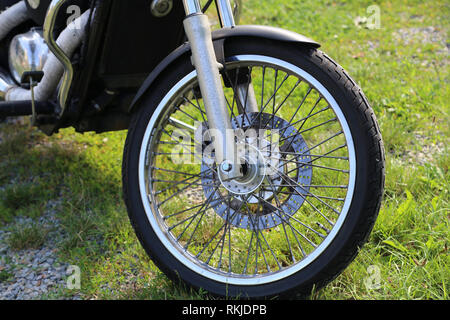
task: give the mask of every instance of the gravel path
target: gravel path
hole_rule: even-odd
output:
[[[429,44],[437,44],[440,48],[436,52],[440,58],[436,60],[430,61],[422,59],[419,59],[417,55],[412,56],[412,62],[424,66],[435,65],[442,68],[446,68],[450,63],[449,55],[450,53],[450,43],[447,37],[446,31],[444,28],[440,28],[429,26],[428,27],[402,28],[393,33],[393,38],[399,45],[408,46],[412,44],[417,43],[424,45]]]
[[[49,201],[44,215],[34,221],[29,218],[18,217],[10,224],[0,230],[0,272],[3,276],[0,279],[0,300],[26,300],[47,298],[54,299],[62,299],[60,290],[65,288],[67,280],[67,272],[69,264],[58,261],[56,245],[63,237],[56,214],[56,209],[58,206],[58,201]],[[11,226],[26,226],[33,223],[44,226],[50,230],[42,247],[38,249],[31,249],[15,251],[10,248],[7,240],[11,233]],[[82,299],[78,294],[65,299]]]

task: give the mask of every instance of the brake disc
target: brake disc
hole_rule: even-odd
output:
[[[254,230],[270,229],[284,223],[299,210],[308,195],[312,179],[312,167],[306,164],[312,163],[309,148],[302,136],[289,122],[272,114],[249,113],[240,115],[232,120],[232,127],[236,130],[242,129],[246,133],[252,128],[258,136],[244,135],[240,142],[241,146],[257,155],[258,161],[245,154],[241,160],[255,163],[247,163],[247,171],[243,178],[225,182],[219,175],[217,169],[210,159],[203,159],[200,172],[205,172],[201,179],[205,198],[210,200],[211,206],[218,215],[232,225],[239,228]],[[282,188],[288,195],[281,203],[273,204],[274,197],[278,199],[277,194]],[[274,135],[278,136],[277,141],[284,141],[283,145],[279,146],[271,141]],[[287,176],[292,170],[296,172],[295,177]],[[227,190],[232,198],[225,199]],[[288,165],[295,166],[295,169],[288,169]],[[269,132],[270,140],[264,135]],[[294,159],[288,159],[289,154]],[[223,188],[216,188],[219,184]]]

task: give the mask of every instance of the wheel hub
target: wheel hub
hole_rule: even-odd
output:
[[[223,201],[215,201],[212,207],[216,213],[235,227],[246,229],[257,230],[272,228],[280,224],[298,211],[304,202],[312,179],[312,166],[297,165],[295,178],[291,176],[287,177],[289,164],[302,163],[309,163],[311,159],[308,146],[299,132],[284,119],[270,114],[250,113],[238,116],[232,120],[232,126],[234,130],[241,129],[246,130],[252,128],[259,132],[257,137],[246,138],[238,144],[238,150],[240,157],[243,176],[236,179],[227,179],[220,167],[215,170],[209,170],[211,166],[211,159],[203,159],[201,172],[209,172],[202,176],[203,191],[207,199],[223,199]],[[295,184],[290,188],[292,192],[283,202],[278,205],[270,204],[278,192],[285,186],[288,178],[294,180]],[[277,131],[280,141],[285,140],[288,146],[284,153],[266,137],[262,134],[268,131],[273,135]],[[224,200],[226,191],[235,196],[228,201]],[[286,154],[293,154],[295,159],[287,159]],[[284,211],[285,216],[281,216],[280,210]],[[218,183],[222,187],[217,189]]]
[[[241,149],[249,150],[251,152],[244,152],[243,158],[241,157],[239,165],[241,168],[242,177],[231,179],[227,179],[227,176],[222,173],[222,170],[218,170],[218,177],[223,187],[233,194],[238,195],[244,195],[249,194],[257,190],[264,180],[266,174],[265,170],[266,166],[265,159],[260,150],[249,144],[243,144],[237,147]]]

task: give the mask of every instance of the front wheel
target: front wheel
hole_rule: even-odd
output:
[[[144,99],[139,110],[133,116],[124,151],[123,178],[124,194],[129,216],[141,243],[155,263],[169,278],[220,296],[258,298],[297,293],[305,295],[334,279],[352,260],[369,235],[379,211],[384,186],[384,152],[380,133],[374,114],[362,92],[342,68],[320,51],[312,49],[300,49],[293,45],[253,39],[233,39],[226,46],[226,68],[222,74],[231,122],[234,129],[248,132],[251,128],[256,136],[242,138],[243,144],[248,144],[260,160],[257,164],[252,157],[243,158],[244,178],[225,182],[213,160],[207,157],[211,144],[197,142],[198,128],[207,129],[207,117],[198,87],[197,77],[188,57],[177,62]],[[240,97],[250,95],[256,100],[259,110],[248,110],[238,103]],[[262,162],[265,170],[259,169]]]

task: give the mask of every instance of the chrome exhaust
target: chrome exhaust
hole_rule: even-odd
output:
[[[13,80],[7,74],[0,71],[0,101],[4,101],[6,99],[6,95],[9,90],[15,86]]]

